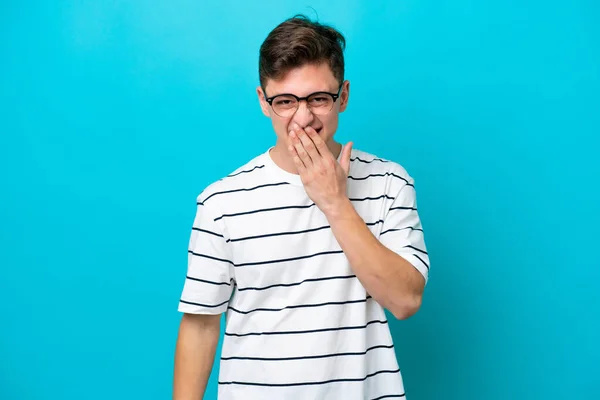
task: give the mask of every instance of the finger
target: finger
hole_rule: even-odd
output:
[[[300,134],[298,130],[295,130],[290,133],[291,140],[292,138],[292,143],[295,148],[297,154],[303,163],[306,168],[312,167],[313,162],[310,156],[304,146],[300,138]]]
[[[306,170],[306,168],[303,162],[298,155],[294,146],[290,144],[288,147],[288,150],[292,159],[294,162],[299,173],[299,174],[303,174]]]
[[[326,157],[328,154],[332,156],[333,158],[333,156],[327,147],[326,143],[312,127],[306,127],[305,130],[309,136],[311,138],[317,149],[317,150],[322,157]]]
[[[350,162],[351,154],[353,143],[354,142],[348,142],[344,147],[342,151],[342,155],[341,157],[340,164],[347,176],[349,174]]]
[[[306,130],[301,128],[296,131],[301,142],[304,148],[312,160],[313,164],[317,164],[321,162],[320,161],[321,156],[315,145],[313,141]]]

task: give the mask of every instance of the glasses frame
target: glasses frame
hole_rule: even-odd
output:
[[[309,98],[315,95],[321,94],[325,94],[329,95],[333,98],[332,109],[328,110],[326,114],[330,112],[333,108],[333,106],[341,94],[343,86],[343,83],[340,85],[337,93],[333,93],[325,91],[314,92],[304,97],[300,97],[290,93],[283,93],[275,95],[276,96],[267,97],[263,87],[263,92],[265,100],[271,107],[276,114],[282,117],[284,117],[276,113],[274,109],[272,104],[274,100],[278,97],[283,96],[290,96],[296,99],[298,105],[295,111],[290,115],[294,115],[297,111],[299,107],[300,101],[304,100],[307,101],[307,107],[311,108],[308,105],[308,98]]]

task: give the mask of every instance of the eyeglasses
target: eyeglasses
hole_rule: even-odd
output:
[[[321,92],[316,92],[302,98],[292,94],[281,94],[267,98],[265,94],[265,99],[272,108],[275,113],[281,117],[286,118],[290,117],[295,114],[299,106],[300,101],[306,100],[307,106],[312,113],[318,115],[325,115],[331,111],[335,102],[339,97],[342,89],[343,83],[339,88],[337,93]]]

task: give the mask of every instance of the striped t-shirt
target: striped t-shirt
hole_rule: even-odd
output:
[[[280,169],[271,159],[269,149],[229,175],[205,188],[197,198],[197,211],[190,238],[188,270],[179,305],[179,311],[194,314],[219,314],[227,311],[218,382],[219,400],[283,399],[290,400],[332,399],[336,400],[405,398],[402,378],[384,310],[366,291],[356,276],[333,234],[325,216],[306,194],[299,176]],[[417,209],[414,181],[399,164],[353,149],[346,191],[353,205],[371,231],[383,244],[409,261],[428,280],[429,262]]]

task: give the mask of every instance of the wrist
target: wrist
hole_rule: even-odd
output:
[[[327,219],[332,223],[338,220],[351,218],[356,212],[350,200],[346,197],[336,202],[332,203],[327,209],[323,211]]]

